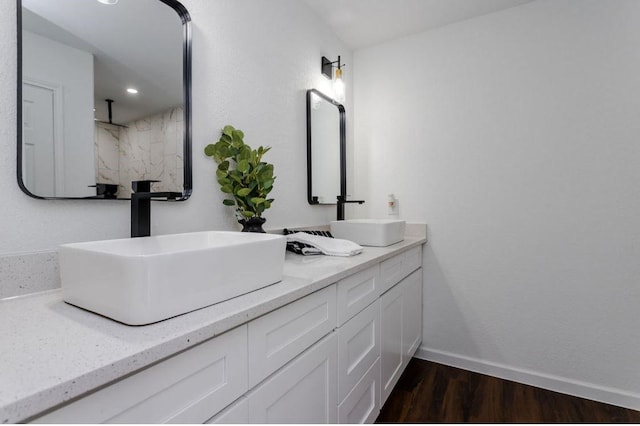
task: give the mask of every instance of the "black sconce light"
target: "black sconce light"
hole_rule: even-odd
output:
[[[344,82],[342,78],[342,66],[345,66],[341,62],[341,58],[339,55],[337,61],[331,61],[324,56],[322,57],[321,70],[322,74],[326,77],[333,80],[334,99],[340,102],[344,102],[345,98],[345,93]],[[333,77],[333,72],[334,64],[338,64],[336,65],[335,80]]]

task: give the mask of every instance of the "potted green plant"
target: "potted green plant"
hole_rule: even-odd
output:
[[[267,198],[273,187],[275,178],[273,165],[262,161],[262,157],[272,148],[260,146],[256,150],[244,143],[244,132],[227,124],[223,129],[220,139],[216,143],[207,145],[204,150],[205,155],[213,158],[218,164],[216,175],[221,191],[229,196],[223,200],[223,205],[235,207],[237,219],[243,226],[242,232],[266,232],[261,228],[265,221],[261,214],[270,207],[275,199]]]

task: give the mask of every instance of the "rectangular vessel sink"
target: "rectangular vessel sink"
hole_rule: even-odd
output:
[[[369,219],[351,219],[353,220],[333,221],[330,223],[330,227],[332,235],[337,238],[353,241],[363,246],[371,246],[384,247],[404,240],[405,228],[405,220]]]
[[[286,242],[284,236],[267,234],[212,231],[68,244],[59,247],[59,259],[63,298],[66,302],[130,325],[144,325],[182,314],[238,296],[278,282],[282,279]]]

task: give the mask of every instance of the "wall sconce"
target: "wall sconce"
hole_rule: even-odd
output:
[[[334,79],[332,73],[334,66],[336,69],[335,74],[335,78],[333,83],[334,99],[339,102],[344,102],[345,98],[345,89],[344,82],[342,78],[342,66],[345,66],[341,62],[341,58],[339,55],[337,61],[331,61],[323,56],[322,59],[321,71],[324,76],[330,79]],[[338,64],[335,67],[334,64]]]

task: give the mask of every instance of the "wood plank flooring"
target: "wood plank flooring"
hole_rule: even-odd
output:
[[[567,395],[434,363],[413,358],[375,421],[379,423],[579,423],[640,423],[640,412]]]

